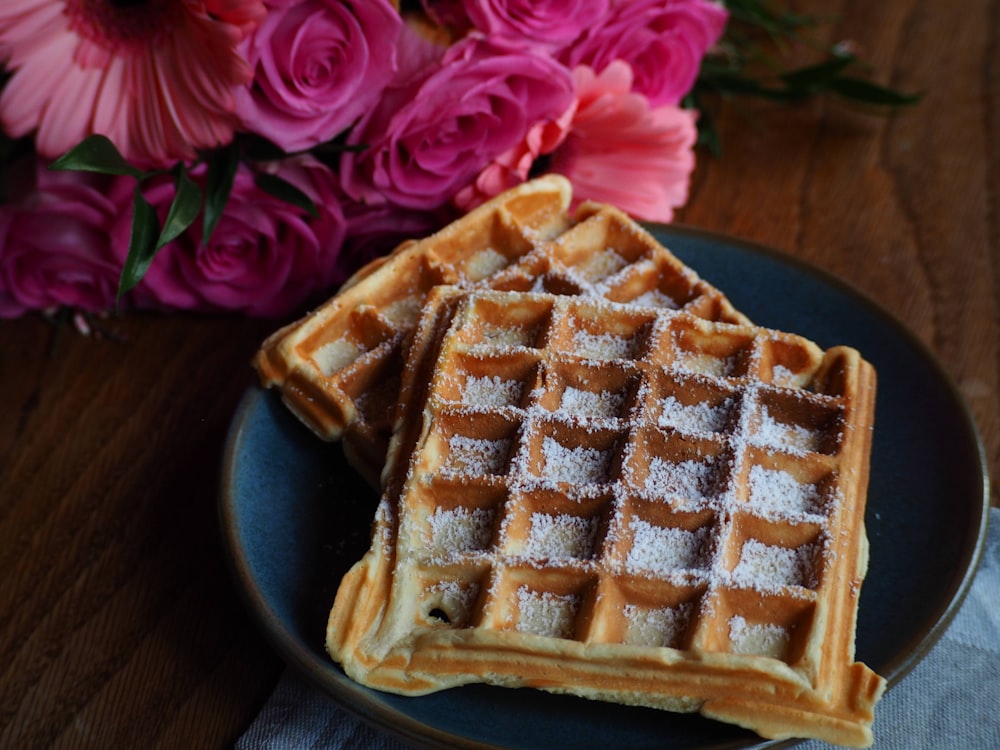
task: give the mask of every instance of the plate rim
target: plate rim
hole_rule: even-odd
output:
[[[379,730],[418,747],[445,747],[484,750],[505,750],[506,746],[460,736],[376,703],[345,676],[335,670],[333,664],[321,665],[315,661],[315,651],[299,641],[289,630],[255,584],[250,562],[241,543],[233,477],[237,450],[251,414],[251,406],[272,394],[253,381],[243,393],[225,437],[218,480],[217,522],[227,568],[237,584],[238,593],[259,632],[289,667],[343,708]],[[984,442],[973,414],[954,381],[927,344],[884,307],[852,283],[789,252],[728,234],[686,225],[642,223],[654,235],[683,237],[734,247],[793,268],[841,291],[876,317],[920,355],[955,406],[966,438],[970,438],[978,471],[977,500],[980,506],[976,537],[963,561],[964,573],[949,593],[947,603],[931,614],[932,623],[922,637],[884,676],[890,689],[897,684],[932,650],[960,610],[978,569],[986,539],[990,507],[990,477]],[[762,741],[748,745],[740,741],[712,746],[718,750],[725,748],[771,748],[791,746],[799,741]]]

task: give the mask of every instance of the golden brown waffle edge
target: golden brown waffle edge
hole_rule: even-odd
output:
[[[768,738],[811,737],[856,747],[870,745],[873,710],[885,682],[853,657],[857,600],[868,560],[863,521],[875,393],[875,370],[853,349],[838,346],[825,352],[802,338],[755,327],[707,321],[682,313],[549,295],[437,288],[431,293],[410,349],[371,550],[345,577],[330,616],[327,648],[353,679],[379,689],[416,695],[472,682],[523,686],[669,710],[690,711],[750,728]]]

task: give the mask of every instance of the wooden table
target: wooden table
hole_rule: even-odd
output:
[[[228,747],[260,710],[283,668],[242,607],[225,566],[216,515],[216,493],[223,438],[239,398],[253,378],[247,362],[275,321],[143,314],[106,322],[115,339],[82,336],[33,316],[0,324],[0,724],[1,747]],[[835,273],[881,303],[931,348],[966,398],[984,439],[992,476],[1000,478],[1000,150],[1000,0],[968,0],[959,8],[945,0],[815,0],[799,6],[838,17],[825,31],[829,40],[850,39],[861,45],[883,83],[926,94],[920,106],[885,117],[826,101],[791,107],[730,102],[718,113],[724,151],[720,159],[702,156],[682,222],[768,244]]]

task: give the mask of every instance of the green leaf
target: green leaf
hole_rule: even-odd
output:
[[[289,154],[271,141],[265,138],[258,136],[250,136],[242,138],[241,143],[243,152],[247,159],[253,161],[277,161],[286,158]]]
[[[856,61],[856,57],[845,55],[834,55],[833,57],[820,63],[781,74],[780,78],[789,89],[811,93],[827,89],[843,70]]]
[[[259,173],[255,179],[256,185],[265,192],[281,200],[303,209],[313,217],[318,216],[318,210],[315,204],[306,194],[286,180],[269,173]]]
[[[208,243],[223,213],[231,192],[234,179],[239,163],[239,153],[234,144],[229,147],[218,150],[213,154],[208,166],[202,240],[203,245]]]
[[[830,90],[850,100],[861,103],[893,107],[917,104],[923,96],[916,94],[904,94],[893,89],[885,87],[867,80],[852,77],[842,76],[831,81]]]
[[[721,142],[719,134],[714,122],[705,118],[699,118],[697,143],[700,146],[707,149],[711,155],[717,158],[721,156]]]
[[[770,24],[782,27],[793,27],[814,25],[818,22],[814,16],[798,14],[772,2],[764,2],[760,0],[727,0],[724,4],[731,17],[735,18],[741,21],[759,26]]]
[[[698,82],[698,84],[718,93],[760,97],[766,99],[785,101],[803,97],[802,93],[767,86],[759,81],[736,72],[722,70],[704,73]]]
[[[159,232],[158,220],[155,211],[142,194],[137,184],[134,191],[132,224],[128,254],[120,277],[117,297],[118,301],[141,281],[149,267],[157,250],[156,239]]]
[[[192,225],[201,209],[202,201],[202,194],[200,189],[189,177],[185,168],[181,165],[176,176],[175,187],[175,194],[156,244],[156,249],[161,248],[181,234]]]
[[[139,178],[144,175],[143,171],[132,165],[123,157],[111,141],[103,135],[92,135],[83,140],[71,150],[54,161],[49,168],[56,170],[73,170],[93,172],[116,175],[126,175]]]

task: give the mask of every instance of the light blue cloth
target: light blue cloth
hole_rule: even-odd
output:
[[[987,538],[980,567],[964,603],[948,630],[929,654],[878,703],[874,728],[876,750],[1000,750],[1000,509],[992,508]],[[405,746],[364,724],[332,702],[324,694],[286,673],[256,720],[237,743],[237,750],[339,750],[343,749],[402,750]],[[833,746],[813,740],[795,745],[800,750],[829,750]]]

